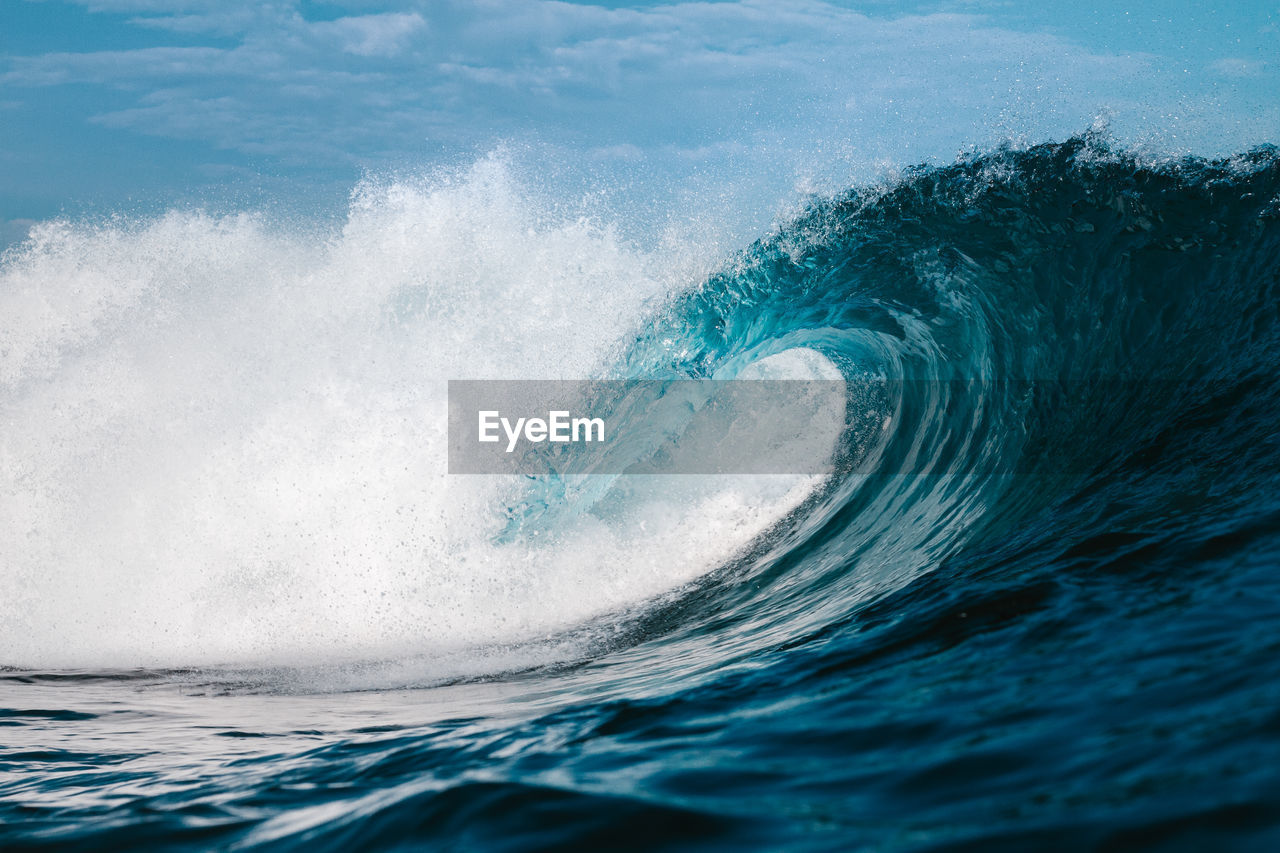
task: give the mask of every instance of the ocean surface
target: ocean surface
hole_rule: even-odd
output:
[[[1280,152],[1263,147],[1223,161],[1148,159],[1088,135],[1055,144],[988,151],[817,199],[749,247],[706,257],[673,244],[641,252],[598,221],[553,215],[492,161],[447,180],[362,186],[341,233],[315,233],[256,217],[174,213],[153,219],[43,224],[0,265],[0,845],[4,849],[287,849],[1280,850]],[[837,473],[825,478],[600,478],[561,483],[443,473],[443,381],[450,378],[735,377],[770,359],[800,373],[838,369],[851,390]]]

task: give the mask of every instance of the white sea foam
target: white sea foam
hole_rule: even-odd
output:
[[[690,246],[646,254],[597,221],[555,215],[524,191],[500,158],[485,158],[462,172],[419,181],[370,182],[358,188],[340,234],[274,223],[259,216],[175,212],[149,220],[41,224],[0,270],[0,664],[43,667],[295,663],[426,654],[541,637],[681,585],[715,567],[805,497],[811,479],[766,487],[728,483],[667,498],[652,494],[617,523],[585,512],[566,529],[514,542],[496,537],[520,480],[445,475],[445,380],[452,378],[580,378],[597,374],[667,293],[692,282],[709,257]]]

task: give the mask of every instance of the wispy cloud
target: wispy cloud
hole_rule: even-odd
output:
[[[345,17],[332,21],[312,24],[310,29],[321,40],[330,39],[344,52],[367,57],[390,57],[402,52],[427,25],[421,14],[415,12]]]
[[[0,60],[0,86],[10,101],[43,87],[77,86],[110,91],[111,99],[83,98],[84,120],[93,126],[198,143],[285,165],[367,167],[524,137],[630,162],[651,158],[737,157],[743,149],[838,148],[874,163],[950,155],[961,145],[1023,134],[1060,135],[1084,128],[1099,111],[1110,108],[1118,126],[1152,127],[1176,114],[1182,139],[1197,119],[1207,128],[1234,127],[1242,137],[1260,128],[1243,106],[1232,122],[1215,120],[1232,104],[1196,97],[1179,65],[1176,75],[1157,55],[1095,51],[1063,37],[996,26],[992,17],[957,13],[869,15],[819,0],[699,2],[621,9],[542,0],[450,0],[325,4],[326,21],[296,2],[261,3],[244,0],[81,0],[88,9],[117,16],[168,44],[128,50],[64,51]],[[1228,59],[1201,72],[1204,78],[1272,73],[1255,62]]]
[[[1262,61],[1239,58],[1223,58],[1210,64],[1209,70],[1216,74],[1229,77],[1257,77],[1262,75],[1266,67]]]
[[[0,86],[46,86],[70,83],[97,83],[109,85],[147,81],[170,80],[176,77],[195,76],[206,78],[229,68],[225,61],[229,51],[203,47],[159,47],[122,51],[106,51],[79,53],[49,53],[33,57],[16,57],[12,59],[11,70],[0,76]]]
[[[179,13],[135,18],[147,26],[194,32],[241,32],[237,47],[165,47],[14,58],[0,82],[13,87],[89,83],[137,91],[134,106],[92,116],[100,124],[178,138],[203,137],[220,146],[258,153],[364,157],[377,150],[409,150],[426,138],[455,145],[535,127],[545,137],[583,139],[593,146],[703,144],[716,138],[823,125],[830,129],[895,115],[927,122],[940,106],[992,119],[992,104],[1032,113],[1044,100],[1080,108],[1113,80],[1142,78],[1145,60],[1094,54],[1057,38],[1005,31],[956,13],[879,19],[820,2],[685,4],[630,11],[521,0],[485,0],[479,3],[408,4],[400,11],[308,22],[296,8],[192,2],[178,5]],[[90,8],[135,14],[173,12],[174,5],[135,0],[95,0]]]

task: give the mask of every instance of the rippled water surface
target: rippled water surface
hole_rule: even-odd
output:
[[[345,849],[353,845],[479,848],[1063,849],[1264,850],[1280,844],[1280,391],[1280,158],[1263,148],[1223,162],[1144,163],[1090,137],[1026,150],[998,150],[813,205],[690,289],[586,226],[528,228],[489,174],[463,187],[373,198],[322,251],[256,222],[172,218],[128,229],[50,228],[4,259],[2,298],[15,322],[0,368],[11,431],[0,456],[5,511],[0,689],[0,839],[6,849],[165,846]],[[497,328],[517,351],[526,323],[583,328],[577,351],[544,352],[533,373],[731,378],[772,356],[821,359],[849,380],[849,418],[837,474],[820,484],[727,480],[669,492],[619,478],[584,489],[480,478],[461,485],[439,471],[439,380],[455,375],[499,377],[527,352],[494,353],[469,367],[450,359]],[[529,289],[524,311],[495,307],[485,285]],[[521,278],[483,247],[534,258]],[[538,296],[561,273],[564,304]]]

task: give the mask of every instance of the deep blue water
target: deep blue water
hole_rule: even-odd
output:
[[[657,314],[622,359],[630,375],[712,376],[791,347],[821,351],[894,418],[885,435],[850,424],[842,473],[731,563],[678,594],[584,628],[588,651],[555,665],[391,690],[327,692],[265,672],[0,670],[0,848],[172,847],[533,849],[1280,850],[1280,232],[1280,154],[1266,147],[1223,162],[1146,163],[1085,137],[1058,145],[988,153],[811,204],[803,214]]]

